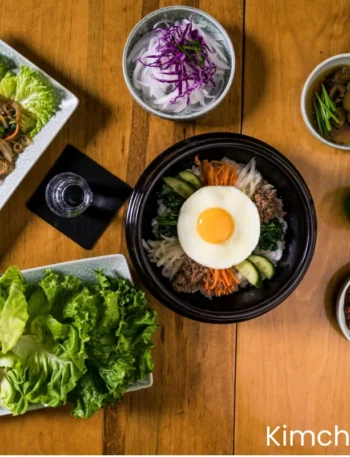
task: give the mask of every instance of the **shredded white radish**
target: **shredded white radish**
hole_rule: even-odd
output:
[[[163,276],[169,278],[170,282],[182,265],[186,257],[186,256],[179,242],[177,237],[165,237],[164,235],[162,240],[150,240],[147,242],[142,240],[143,245],[148,254],[149,259],[159,267],[163,267],[162,272]]]
[[[230,165],[236,164],[237,166],[238,177],[235,186],[238,188],[248,196],[252,198],[259,184],[263,190],[272,189],[274,186],[265,182],[260,172],[256,168],[256,162],[255,158],[252,159],[245,165],[237,163],[236,162],[225,157],[222,161],[226,162],[232,164]]]
[[[135,44],[127,58],[127,64],[129,64],[134,61],[136,60],[136,58],[141,54],[139,53],[144,53],[147,49],[149,45],[149,40],[150,40],[153,33],[153,31],[146,33],[140,40],[138,40]]]
[[[236,187],[237,187],[250,197],[252,197],[258,185],[262,179],[262,177],[260,173],[256,171],[256,163],[254,157],[241,171],[238,176],[236,183]]]

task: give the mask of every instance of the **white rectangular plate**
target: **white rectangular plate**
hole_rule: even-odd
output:
[[[5,179],[0,181],[0,211],[4,205],[32,167],[44,152],[75,110],[79,102],[77,97],[15,50],[0,39],[0,54],[10,58],[17,66],[24,65],[39,71],[46,76],[52,85],[60,90],[62,96],[62,100],[58,111],[38,134],[33,139],[34,143],[22,152],[16,161],[15,168]]]
[[[120,254],[115,254],[113,255],[103,256],[56,264],[22,271],[23,274],[29,283],[38,282],[43,276],[47,268],[65,275],[74,275],[86,282],[96,282],[96,278],[94,272],[99,269],[103,269],[106,274],[110,276],[114,275],[118,275],[130,280],[132,282],[130,271],[125,257]],[[153,378],[151,373],[148,378],[137,382],[128,389],[129,392],[151,387],[153,383]],[[12,414],[6,409],[0,407],[0,416]],[[34,405],[31,410],[44,408],[44,405]]]

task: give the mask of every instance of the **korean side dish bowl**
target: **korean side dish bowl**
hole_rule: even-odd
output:
[[[138,104],[151,113],[163,118],[175,120],[194,119],[214,109],[225,97],[232,83],[235,70],[235,55],[231,41],[226,31],[213,17],[198,9],[185,6],[170,6],[155,11],[143,18],[132,30],[126,43],[123,56],[123,71],[126,84],[131,94]]]
[[[301,109],[303,118],[306,125],[310,132],[323,143],[335,148],[345,150],[350,150],[350,54],[342,54],[330,58],[319,64],[309,76],[303,88],[301,99]]]
[[[342,285],[338,294],[336,304],[336,315],[338,324],[340,329],[346,338],[350,341],[350,277],[348,277]]]
[[[196,320],[215,323],[238,322],[259,316],[281,303],[297,286],[306,272],[312,258],[316,240],[316,215],[311,195],[302,177],[292,164],[280,153],[266,144],[247,136],[227,133],[218,133],[197,136],[174,145],[154,160],[140,178],[131,196],[126,219],[126,235],[130,256],[143,282],[158,300],[176,312]]]

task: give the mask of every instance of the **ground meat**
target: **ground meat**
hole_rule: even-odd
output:
[[[270,189],[264,190],[260,187],[258,187],[255,193],[252,198],[257,207],[261,221],[265,223],[269,222],[272,218],[277,217],[282,217],[282,212],[276,196],[276,189]]]
[[[175,291],[183,293],[192,293],[197,291],[204,284],[209,269],[197,263],[191,259],[187,257],[180,269],[177,273],[172,282],[172,285]]]

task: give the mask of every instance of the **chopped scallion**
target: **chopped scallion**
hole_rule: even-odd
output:
[[[321,96],[316,91],[313,100],[313,104],[315,112],[318,129],[321,136],[325,137],[329,137],[332,127],[330,120],[332,120],[336,123],[340,123],[338,117],[334,114],[336,111],[336,106],[329,96],[326,89],[322,83]]]

